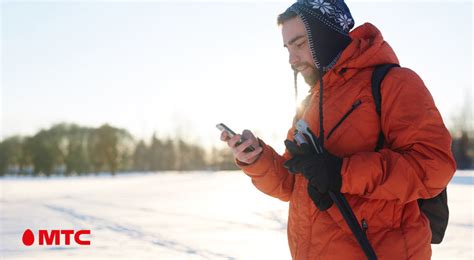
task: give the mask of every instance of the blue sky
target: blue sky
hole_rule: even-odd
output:
[[[71,3],[60,1],[2,1],[1,6],[1,109],[1,129],[0,136],[4,138],[15,134],[30,135],[57,122],[72,122],[88,126],[97,126],[106,123],[125,128],[138,138],[148,137],[155,131],[161,136],[181,135],[193,141],[209,144],[218,144],[218,132],[215,128],[216,123],[223,122],[238,131],[249,128],[280,150],[294,112],[292,73],[287,62],[287,52],[282,46],[281,33],[275,22],[276,16],[290,5],[292,1],[236,2],[232,1],[196,2],[176,2],[148,1],[139,3],[124,1],[78,1]],[[460,110],[465,99],[472,100],[472,33],[472,2],[441,2],[411,1],[371,2],[347,1],[357,25],[367,22],[375,24],[396,52],[402,65],[416,71],[422,78],[431,92],[447,125],[451,127],[453,118]]]

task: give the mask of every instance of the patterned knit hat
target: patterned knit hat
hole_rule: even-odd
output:
[[[347,47],[351,41],[349,34],[350,29],[354,28],[354,21],[348,8],[343,0],[299,0],[287,9],[287,11],[293,11],[301,18],[305,26],[312,55],[317,68],[321,70],[321,64],[324,72],[329,70],[334,66],[343,50]]]

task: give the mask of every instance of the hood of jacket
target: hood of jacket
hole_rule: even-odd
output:
[[[362,70],[372,68],[380,64],[394,63],[399,64],[398,58],[389,44],[384,40],[380,31],[373,25],[369,23],[365,23],[351,31],[350,35],[352,40],[352,42],[345,48],[337,62],[333,68],[325,74],[323,78],[324,88],[330,88],[341,84],[351,79],[356,74]],[[318,89],[318,87],[313,87],[310,91],[312,92]],[[319,86],[318,82],[315,86]]]

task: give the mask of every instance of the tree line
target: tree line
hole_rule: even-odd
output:
[[[76,175],[107,172],[114,174],[118,172],[139,172],[213,170],[233,170],[237,168],[230,150],[226,148],[206,150],[201,146],[187,142],[180,137],[161,139],[153,135],[149,141],[141,140],[135,140],[127,130],[118,128],[105,124],[97,128],[84,127],[73,124],[60,123],[28,137],[14,136],[3,140],[0,144],[0,175],[10,174],[15,175]],[[453,137],[452,149],[459,169],[474,169],[474,141],[466,131],[462,131],[458,137]]]
[[[200,170],[227,170],[236,169],[231,152],[227,149],[216,149],[206,150],[201,146],[187,142],[181,138],[172,138],[161,139],[153,135],[149,141],[141,140],[135,140],[127,130],[118,128],[105,124],[97,128],[84,127],[73,124],[61,123],[40,131],[33,136],[14,136],[3,140],[0,144],[0,175],[10,174],[15,175],[80,175],[84,174],[108,172],[112,174],[119,172],[181,171]]]

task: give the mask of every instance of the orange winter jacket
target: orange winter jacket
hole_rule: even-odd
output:
[[[428,220],[419,210],[417,199],[434,197],[443,190],[454,174],[455,164],[451,151],[451,138],[429,92],[417,74],[406,68],[393,68],[386,76],[381,87],[382,105],[381,118],[377,115],[371,90],[371,77],[374,67],[379,64],[398,63],[396,55],[376,27],[367,23],[351,31],[352,42],[344,51],[335,66],[324,75],[323,107],[324,117],[325,147],[331,153],[343,158],[341,191],[351,206],[359,222],[364,219],[368,226],[366,234],[379,259],[429,259],[431,255],[431,234]],[[285,201],[289,201],[288,240],[293,259],[366,259],[365,255],[335,205],[323,213],[318,210],[307,194],[307,181],[301,174],[293,175],[282,164],[290,157],[287,150],[282,157],[269,146],[261,142],[264,149],[258,160],[250,165],[238,164],[258,189],[267,194]],[[308,123],[313,133],[319,136],[319,83],[310,92],[310,102],[300,116]],[[386,144],[380,151],[374,152],[380,129],[385,134]],[[355,108],[342,122],[338,123],[354,104]],[[288,139],[293,139],[293,126],[288,133]]]

